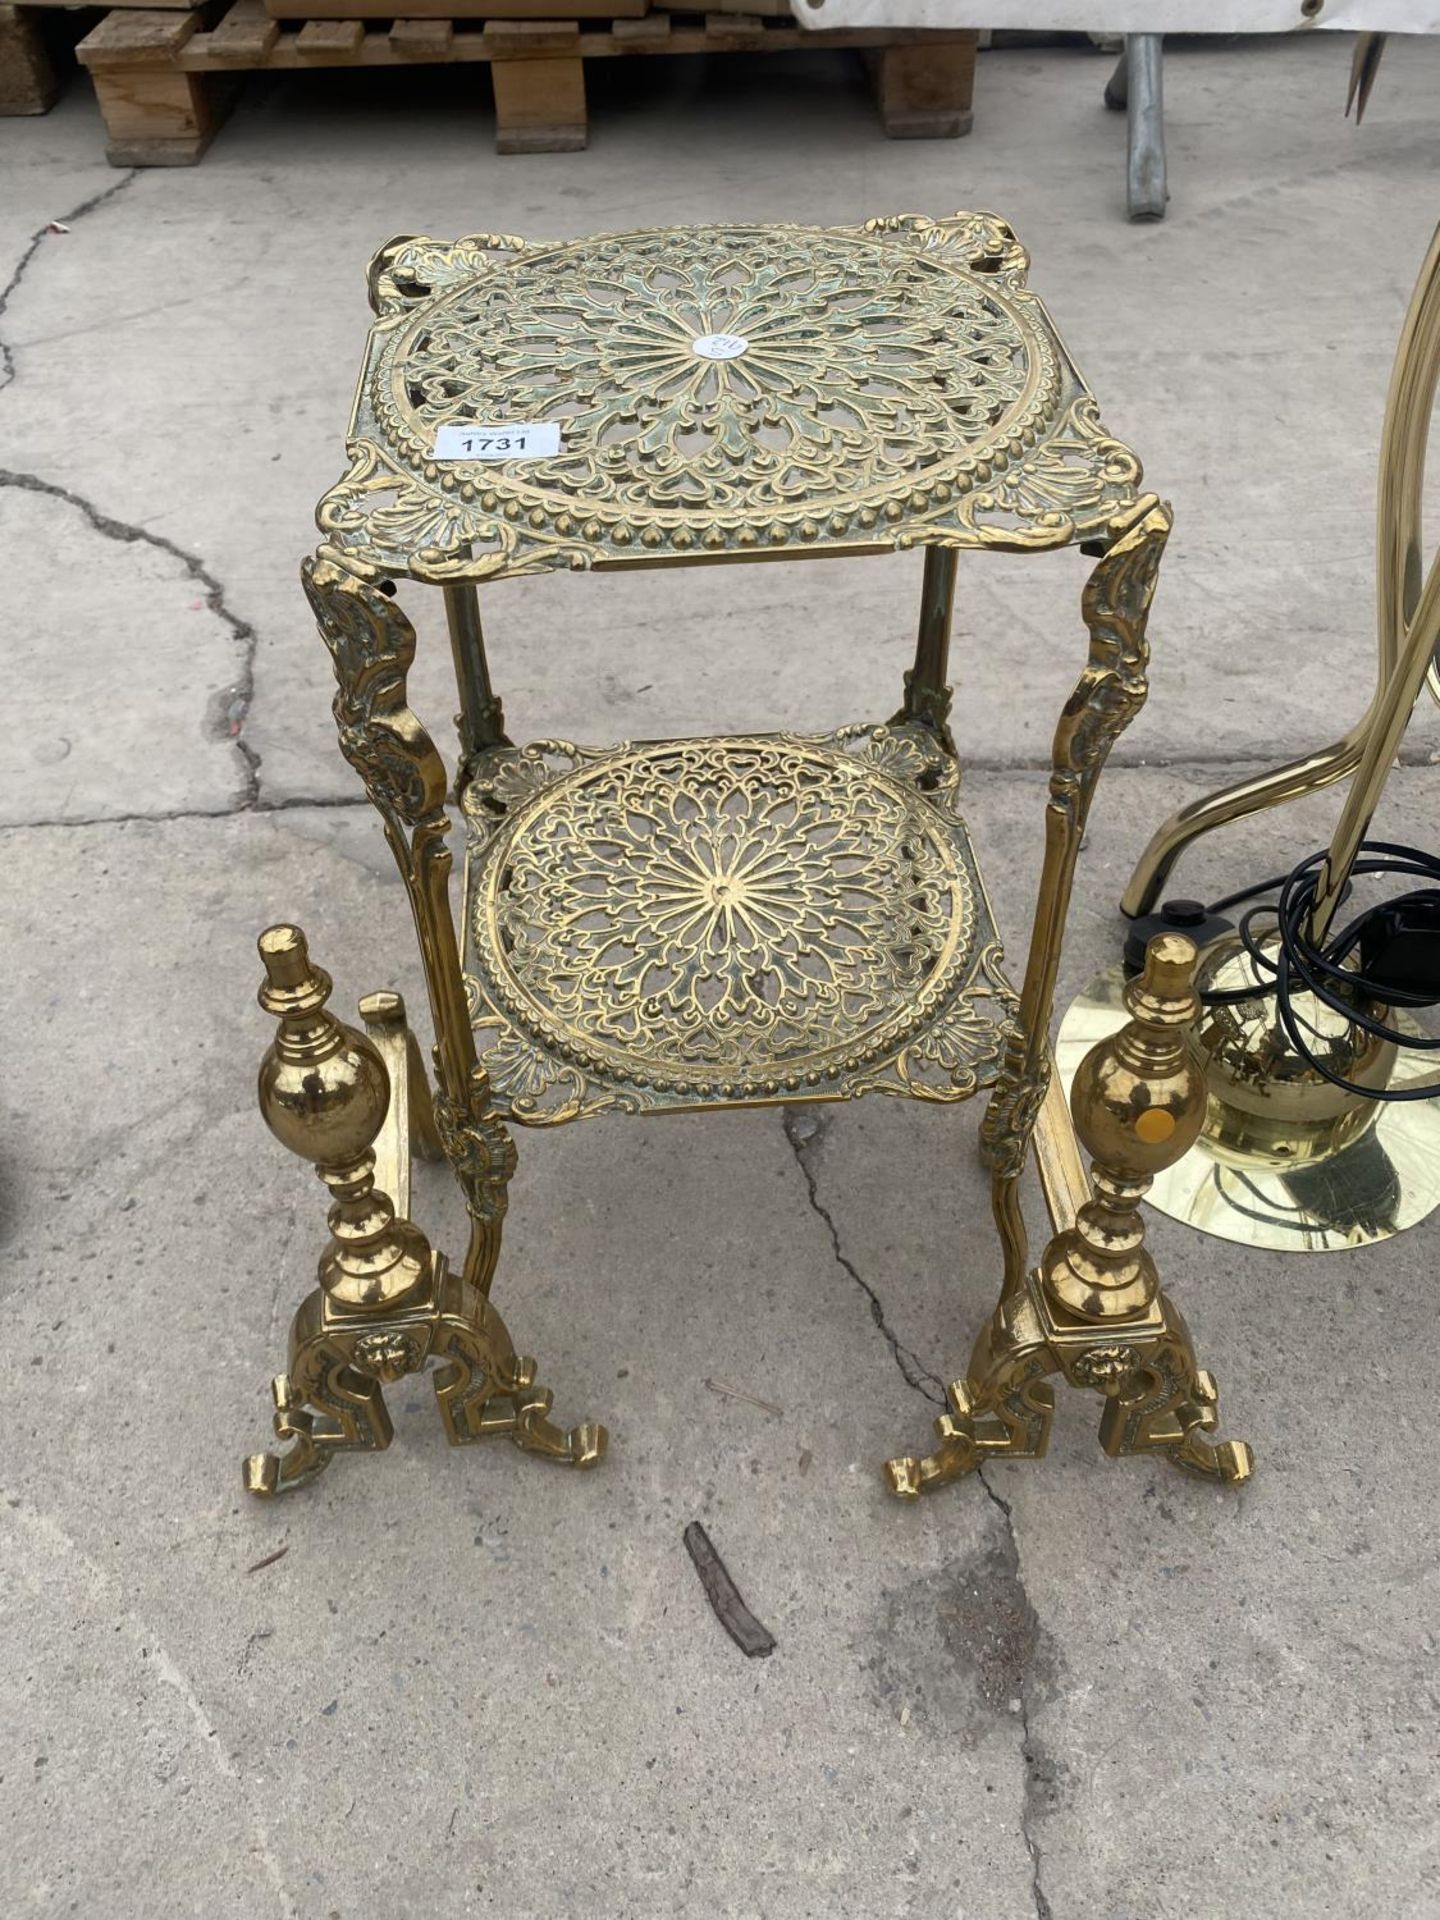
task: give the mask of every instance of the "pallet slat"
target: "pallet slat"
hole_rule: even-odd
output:
[[[82,64],[93,70],[126,66],[154,66],[173,59],[193,36],[198,25],[193,15],[156,10],[111,11],[77,47],[77,55]]]
[[[449,56],[450,63],[493,62],[497,56],[491,29],[505,30],[534,25],[549,30],[537,40],[514,40],[514,53],[503,51],[499,57],[541,58],[578,56],[585,59],[636,55],[734,50],[733,43],[714,39],[699,16],[656,15],[642,21],[614,23],[627,29],[624,34],[582,21],[564,23],[579,30],[576,44],[562,34],[549,48],[545,42],[557,25],[554,21],[469,23],[456,20]],[[814,32],[787,21],[764,19],[757,40],[766,51],[829,48],[872,50],[915,45],[945,45],[974,37],[961,31],[875,28]],[[388,30],[351,19],[344,22],[316,21],[314,27],[344,26],[335,64],[399,65],[399,57],[389,44]],[[284,70],[324,63],[319,42],[313,35],[303,56],[298,50],[304,31],[283,31],[259,66],[267,70]],[[218,71],[222,64],[208,50],[213,34],[197,33],[191,21],[174,58],[180,68],[199,73]]]
[[[730,13],[779,17],[794,23],[795,11],[789,0],[709,0],[705,13]],[[694,13],[698,0],[652,0],[652,6],[670,13]],[[796,0],[796,6],[804,4],[806,0]]]
[[[883,129],[889,138],[955,137],[970,132],[973,117],[970,106],[976,50],[973,44],[936,47],[892,46],[873,52],[869,57]]]
[[[454,33],[453,22],[449,19],[408,18],[395,20],[387,35],[388,46],[402,59],[423,62],[444,62],[449,59]]]
[[[294,47],[302,61],[326,64],[346,64],[357,57],[367,37],[363,21],[354,19],[308,21],[294,38]]]
[[[579,51],[579,21],[573,20],[493,20],[485,25],[482,38],[492,60],[516,58],[529,59],[544,55],[576,55]]]
[[[108,0],[108,4],[112,9],[153,11],[162,10],[183,12],[197,10],[207,4],[209,0]],[[22,0],[23,10],[40,9],[75,9],[78,0]]]
[[[762,20],[757,15],[731,12],[712,12],[705,15],[704,23],[707,37],[718,45],[733,43],[743,46],[752,46],[766,34]]]
[[[579,20],[549,21],[489,21],[480,37],[489,51],[497,117],[496,150],[502,154],[582,150],[587,143],[588,131]]]
[[[260,0],[238,0],[213,32],[195,38],[202,40],[209,56],[222,65],[249,68],[262,66],[279,37],[280,27],[266,12]]]
[[[407,17],[417,19],[435,18],[452,21],[501,19],[509,21],[551,18],[558,11],[557,0],[357,0],[305,0],[264,0],[268,11],[275,19],[288,22],[339,17],[390,21],[398,4],[404,5]],[[560,0],[567,10],[583,18],[607,20],[645,15],[651,0]]]
[[[671,30],[671,17],[664,13],[649,13],[637,19],[616,19],[611,29],[611,35],[616,44],[627,50],[645,50],[647,43],[661,44],[668,41]]]

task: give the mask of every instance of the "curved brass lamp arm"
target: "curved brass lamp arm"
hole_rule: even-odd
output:
[[[1391,663],[1369,711],[1364,753],[1331,842],[1318,887],[1308,935],[1314,943],[1325,939],[1415,704],[1428,675],[1434,683],[1434,655],[1440,636],[1440,554],[1433,561],[1426,579],[1421,544],[1425,452],[1440,373],[1440,227],[1436,227],[1408,310],[1393,367],[1384,423],[1377,507],[1377,617],[1380,654]]]
[[[1382,659],[1388,654],[1393,667],[1403,646],[1407,627],[1413,625],[1423,567],[1422,518],[1426,451],[1440,377],[1440,227],[1436,225],[1405,317],[1392,371],[1383,430],[1377,509],[1377,626]],[[1440,703],[1440,666],[1432,661],[1427,675],[1433,696]]]
[[[379,815],[404,882],[415,922],[436,1034],[436,1128],[465,1194],[472,1227],[463,1276],[488,1293],[499,1251],[501,1223],[516,1156],[513,1141],[491,1109],[488,1076],[478,1061],[465,998],[448,882],[451,868],[444,764],[428,733],[406,703],[406,679],[417,649],[414,627],[393,597],[320,554],[302,565],[303,585],[334,665],[338,688],[333,707],[342,754],[357,771]]]
[[[1135,919],[1154,910],[1178,860],[1192,842],[1211,831],[1293,799],[1318,792],[1349,776],[1359,764],[1374,702],[1362,719],[1339,740],[1324,748],[1190,802],[1171,815],[1154,834],[1139,859],[1120,902],[1120,913]]]
[[[1427,675],[1433,696],[1440,702],[1440,671],[1433,662],[1434,642],[1407,704],[1409,638],[1414,638],[1422,575],[1421,537],[1425,451],[1440,372],[1440,231],[1437,227],[1423,263],[1401,333],[1391,379],[1382,438],[1378,493],[1376,569],[1377,669],[1375,690],[1363,718],[1337,742],[1274,770],[1222,789],[1178,810],[1157,829],[1136,866],[1119,906],[1132,919],[1153,910],[1179,856],[1199,836],[1288,800],[1319,791],[1357,771],[1372,736],[1394,730],[1390,715],[1402,716],[1396,743]],[[1330,865],[1342,884],[1373,813],[1379,789],[1364,777],[1356,781],[1357,802],[1343,839],[1338,831]],[[1328,924],[1339,890],[1328,889],[1316,921]],[[1381,784],[1390,762],[1379,762]]]

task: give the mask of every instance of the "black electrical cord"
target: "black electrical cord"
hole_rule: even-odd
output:
[[[1401,1033],[1363,1008],[1362,1002],[1393,1008],[1430,1006],[1440,1002],[1440,857],[1392,842],[1365,841],[1351,874],[1405,876],[1437,883],[1373,905],[1317,945],[1308,932],[1327,852],[1316,852],[1289,872],[1240,890],[1208,906],[1210,916],[1270,893],[1279,895],[1274,904],[1253,905],[1240,919],[1237,932],[1256,974],[1254,985],[1201,993],[1206,1006],[1230,1005],[1273,995],[1281,1025],[1298,1054],[1327,1081],[1366,1099],[1401,1101],[1428,1099],[1440,1092],[1440,1077],[1415,1085],[1377,1089],[1354,1084],[1319,1059],[1306,1040],[1292,998],[1303,990],[1344,1020],[1399,1047],[1419,1052],[1440,1052],[1440,1038]],[[1262,934],[1256,922],[1273,917],[1275,925]]]

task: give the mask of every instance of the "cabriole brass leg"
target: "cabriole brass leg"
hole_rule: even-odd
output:
[[[506,1436],[517,1446],[581,1468],[595,1463],[605,1451],[605,1429],[590,1424],[566,1431],[547,1420],[552,1395],[535,1385],[535,1362],[516,1355],[505,1325],[480,1286],[465,1273],[454,1273],[408,1217],[412,1121],[429,1113],[421,1066],[397,995],[374,995],[362,1004],[371,1037],[343,1025],[326,1010],[330,977],[311,963],[299,929],[271,928],[259,942],[266,973],[260,1003],[281,1022],[260,1074],[261,1113],[282,1143],[313,1163],[332,1195],[329,1244],[319,1263],[319,1285],[298,1310],[291,1330],[289,1371],[274,1381],[275,1431],[287,1451],[249,1456],[243,1472],[247,1490],[265,1497],[287,1491],[315,1477],[339,1450],[384,1450],[393,1437],[381,1387],[440,1360],[435,1391],[450,1444]],[[404,1201],[403,1212],[376,1180],[377,1166]]]
[[[301,568],[305,590],[333,662],[337,684],[334,712],[342,752],[360,777],[381,819],[409,898],[428,990],[436,1039],[434,1125],[464,1195],[472,1226],[462,1269],[469,1281],[488,1294],[498,1257],[508,1182],[514,1167],[514,1143],[490,1107],[488,1079],[476,1058],[449,899],[450,860],[445,767],[427,731],[407,703],[407,676],[416,651],[416,632],[390,590],[350,573],[324,551]],[[450,602],[452,613],[470,605],[463,595]]]
[[[1089,639],[1087,664],[1061,715],[1052,744],[1052,767],[1046,811],[1044,856],[1019,1011],[1019,1029],[1011,1041],[980,1129],[981,1156],[992,1175],[992,1208],[1003,1251],[1002,1303],[1023,1291],[1028,1251],[1018,1189],[1051,1070],[1048,1032],[1076,863],[1095,789],[1112,746],[1142,707],[1148,690],[1147,624],[1171,522],[1168,509],[1151,494],[1125,519],[1112,526],[1110,543],[1087,580],[1081,608]]]
[[[1231,1484],[1242,1484],[1252,1472],[1251,1450],[1242,1442],[1213,1443],[1218,1397],[1212,1376],[1198,1368],[1185,1319],[1161,1290],[1138,1206],[1153,1177],[1194,1145],[1205,1111],[1205,1080],[1191,1031],[1200,1007],[1192,985],[1197,950],[1180,935],[1161,935],[1151,942],[1144,974],[1127,989],[1130,1024],[1089,1052],[1076,1074],[1071,1097],[1076,1130],[1093,1158],[1090,1194],[1072,1222],[1053,1235],[1039,1267],[1003,1296],[977,1346],[966,1378],[948,1388],[950,1411],[935,1424],[939,1443],[932,1456],[892,1459],[885,1470],[893,1492],[911,1498],[969,1473],[990,1453],[1030,1459],[1044,1454],[1054,1397],[1047,1376],[1060,1372],[1070,1385],[1101,1393],[1107,1402],[1099,1434],[1107,1455],[1160,1452],[1183,1470]]]

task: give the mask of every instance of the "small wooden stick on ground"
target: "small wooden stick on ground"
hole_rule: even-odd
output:
[[[713,1611],[735,1644],[750,1658],[768,1657],[776,1647],[775,1639],[750,1611],[700,1522],[692,1522],[685,1529],[683,1538]]]

